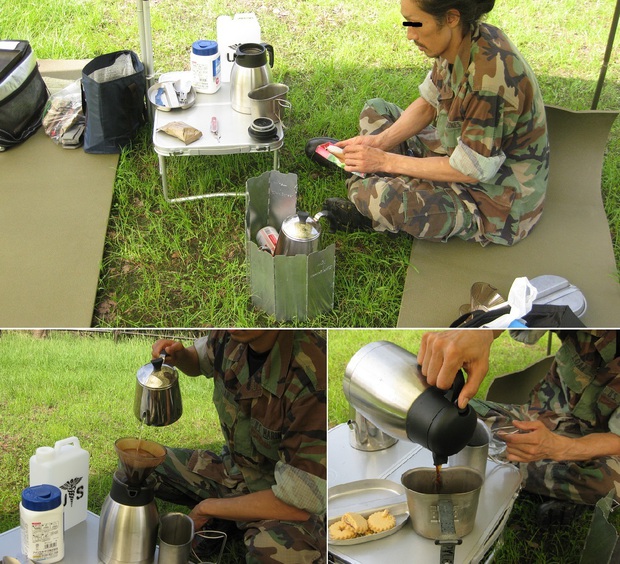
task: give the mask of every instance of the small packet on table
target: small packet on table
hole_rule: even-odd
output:
[[[202,137],[202,132],[199,130],[181,121],[172,121],[157,129],[160,131],[177,138],[184,142],[187,146]]]
[[[316,148],[315,152],[327,160],[335,164],[340,168],[344,169],[345,165],[343,157],[343,149],[333,144],[333,143],[328,142],[320,145]],[[366,173],[355,172],[351,173],[364,178],[366,175]]]

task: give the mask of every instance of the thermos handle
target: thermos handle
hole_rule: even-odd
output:
[[[446,399],[452,403],[456,403],[461,392],[465,384],[465,379],[462,370],[459,370],[456,375],[452,386],[445,395]]]
[[[262,45],[268,53],[269,55],[269,66],[273,68],[274,60],[274,50],[272,45],[265,43],[261,43],[261,47]]]

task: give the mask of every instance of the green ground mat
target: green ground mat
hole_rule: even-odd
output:
[[[546,274],[562,276],[581,290],[587,299],[587,310],[581,319],[588,327],[618,327],[620,323],[620,291],[612,243],[600,189],[603,156],[610,129],[618,112],[604,111],[589,111],[575,112],[553,107],[547,107],[550,150],[550,169],[548,193],[542,219],[527,238],[513,247],[504,247],[491,244],[484,248],[477,244],[455,239],[442,243],[414,240],[397,326],[424,328],[447,327],[459,317],[459,306],[469,303],[471,285],[476,282],[486,282],[497,288],[505,299],[515,278],[524,276],[530,279]]]
[[[21,145],[0,154],[0,328],[37,327],[82,328],[91,325],[118,160],[118,155],[88,155],[82,149],[68,150],[58,146],[41,130]],[[78,79],[86,61],[40,61],[40,70],[43,77]]]

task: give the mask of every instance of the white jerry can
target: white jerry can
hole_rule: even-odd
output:
[[[88,496],[89,453],[80,447],[80,442],[75,436],[55,442],[54,447],[45,446],[37,448],[35,454],[30,459],[30,486],[49,484],[56,486],[61,490],[64,515],[64,527],[65,531],[85,520],[87,516]]]
[[[261,32],[260,25],[254,13],[240,13],[234,15],[234,17],[222,15],[217,18],[216,22],[217,40],[221,61],[221,82],[230,82],[230,79],[236,48],[239,44],[248,43],[261,43]]]

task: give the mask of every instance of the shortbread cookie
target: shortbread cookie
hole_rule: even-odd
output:
[[[342,520],[352,528],[357,535],[363,535],[368,529],[368,523],[364,517],[357,513],[352,512],[348,512],[342,516]]]
[[[371,530],[375,533],[383,532],[395,527],[396,523],[395,517],[386,509],[376,512],[370,515],[367,520],[368,526]]]
[[[346,523],[341,520],[333,523],[329,527],[329,533],[330,537],[334,540],[346,540],[351,539],[356,537],[356,534],[352,527],[351,527]]]

